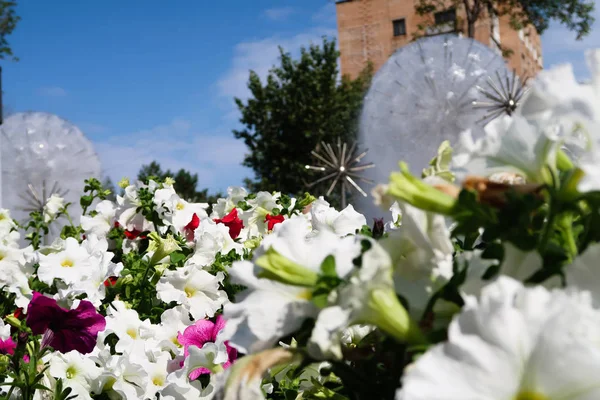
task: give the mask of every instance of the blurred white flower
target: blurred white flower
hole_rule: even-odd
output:
[[[55,219],[60,210],[64,208],[65,203],[63,198],[56,194],[52,194],[47,200],[43,208],[44,222],[48,223]]]
[[[355,211],[352,205],[348,205],[342,212],[336,210],[325,201],[322,196],[311,204],[311,220],[313,231],[329,230],[339,236],[345,236],[349,234],[353,234],[367,223],[365,217],[361,214]]]
[[[471,175],[488,177],[496,173],[511,172],[524,177],[529,182],[548,183],[546,167],[554,171],[556,167],[555,158],[558,146],[557,139],[551,132],[543,129],[539,126],[530,122],[522,116],[516,115],[500,117],[490,122],[485,128],[485,137],[474,141],[469,130],[462,133],[460,144],[457,148],[457,152],[453,159],[453,168],[462,179],[467,175]]]
[[[310,301],[311,295],[310,288],[288,285],[273,281],[269,279],[259,278],[254,274],[254,265],[249,261],[235,262],[230,270],[230,278],[233,283],[243,285],[248,288],[236,295],[236,303],[229,303],[224,306],[224,316],[227,321],[227,325],[221,333],[224,340],[230,340],[230,345],[247,354],[266,349],[274,345],[281,338],[295,331],[300,328],[305,319],[315,317],[318,312],[317,307]]]
[[[412,315],[420,317],[431,295],[445,284],[452,276],[452,257],[454,249],[450,239],[450,234],[443,216],[418,209],[401,201],[398,206],[402,216],[402,225],[396,229],[389,232],[389,236],[381,241],[381,245],[390,255],[394,268],[394,281],[396,292],[408,300]]]
[[[405,370],[401,388],[397,393],[397,400],[430,399],[458,400],[475,399],[593,399],[600,397],[600,388],[597,384],[597,377],[600,372],[600,347],[597,342],[600,335],[600,311],[592,309],[590,297],[584,294],[559,291],[550,292],[541,287],[527,289],[520,283],[510,278],[502,277],[495,282],[484,288],[479,301],[471,300],[449,326],[448,342],[433,347]]]

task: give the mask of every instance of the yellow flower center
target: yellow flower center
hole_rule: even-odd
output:
[[[182,347],[182,346],[178,340],[178,337],[177,336],[173,336],[172,338],[171,336],[171,342],[177,346],[178,347]]]
[[[131,338],[135,339],[139,336],[138,335],[137,329],[131,328],[129,328],[126,332]]]
[[[70,366],[66,371],[66,373],[65,374],[67,379],[72,379],[76,376],[77,372],[76,368],[74,366]]]
[[[180,211],[184,209],[185,207],[185,206],[182,202],[178,202],[176,206],[176,209]]]
[[[165,381],[163,377],[161,376],[156,376],[152,378],[152,383],[157,386],[164,386]]]
[[[516,397],[514,397],[514,400],[548,400],[548,397],[540,393],[528,391],[524,391],[519,393],[518,393]]]
[[[189,298],[193,297],[196,292],[197,291],[193,288],[185,287],[184,290],[185,293],[187,298]]]
[[[0,252],[0,261],[2,261],[6,256],[6,254],[4,252]]]
[[[307,300],[311,300],[312,298],[312,293],[310,290],[306,289],[298,293],[298,294],[296,297],[299,299]]]
[[[64,259],[61,264],[62,267],[70,268],[74,266],[74,262],[72,260],[68,259]]]
[[[102,390],[104,392],[108,392],[106,391],[112,390],[114,383],[116,383],[116,378],[112,377],[109,377],[106,382]]]
[[[6,219],[6,215],[2,213],[0,213],[0,221],[4,220]]]

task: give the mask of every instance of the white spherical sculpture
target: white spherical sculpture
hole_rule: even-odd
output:
[[[390,172],[398,169],[399,160],[407,162],[411,171],[418,176],[436,154],[441,141],[448,140],[454,145],[463,130],[470,128],[482,128],[487,111],[476,107],[472,103],[486,99],[477,86],[487,86],[486,81],[499,75],[502,79],[513,75],[508,70],[502,57],[488,47],[474,40],[453,35],[440,35],[420,39],[397,50],[377,73],[367,94],[360,122],[360,141],[369,151],[369,161],[375,162],[376,167],[364,172],[364,177],[382,183],[387,183]],[[371,217],[384,216],[383,212],[372,205],[373,198],[369,196],[360,205],[361,211]]]
[[[12,217],[20,222],[28,219],[29,212],[41,209],[48,198],[56,193],[72,204],[69,209],[77,224],[81,209],[79,205],[79,199],[83,192],[84,180],[88,178],[99,178],[101,171],[100,162],[91,144],[77,127],[69,122],[55,115],[41,112],[28,112],[14,114],[5,119],[0,129],[0,160],[1,164],[0,197],[1,207],[10,209]]]

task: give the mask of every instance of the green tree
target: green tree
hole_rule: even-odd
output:
[[[254,180],[246,179],[246,185],[252,191],[265,190],[297,195],[307,189],[306,183],[314,180],[319,176],[305,169],[305,165],[313,162],[310,152],[322,141],[332,142],[339,137],[348,142],[357,139],[358,121],[364,95],[372,75],[372,67],[368,66],[358,78],[353,80],[345,76],[340,79],[338,65],[339,54],[335,42],[324,38],[321,46],[315,45],[301,49],[300,60],[295,60],[280,47],[280,65],[272,68],[264,84],[255,72],[251,70],[248,85],[252,95],[246,102],[236,97],[235,101],[242,115],[240,120],[245,129],[233,131],[236,138],[243,139],[249,151],[242,164],[254,170]],[[313,194],[324,194],[323,186],[309,189]]]
[[[219,193],[211,195],[208,193],[208,189],[197,191],[198,181],[198,174],[191,174],[188,170],[180,169],[178,172],[174,173],[169,170],[163,171],[159,164],[155,160],[147,165],[143,165],[139,171],[137,179],[144,182],[150,179],[157,179],[162,181],[169,176],[175,180],[174,188],[180,197],[188,201],[197,203],[200,202],[205,202],[212,205],[223,194]]]
[[[16,13],[15,8],[17,4],[15,1],[0,0],[0,59],[13,58],[11,59],[17,62],[18,58],[14,56],[12,49],[7,41],[7,37],[13,32],[21,18]]]
[[[578,40],[589,33],[591,26],[595,20],[593,16],[594,6],[594,1],[584,0],[449,0],[418,0],[415,4],[415,8],[418,14],[424,16],[436,12],[445,10],[463,8],[466,14],[467,32],[468,37],[474,37],[475,31],[475,23],[486,13],[490,15],[494,14],[500,16],[506,15],[510,17],[512,27],[517,30],[532,24],[541,35],[547,29],[551,20],[557,21],[576,32]],[[434,23],[429,20],[429,24],[424,24],[419,27],[421,30]]]

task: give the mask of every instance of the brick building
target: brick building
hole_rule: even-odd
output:
[[[341,73],[356,77],[370,59],[376,70],[382,66],[396,49],[409,43],[419,31],[418,24],[430,26],[424,33],[429,35],[452,32],[466,36],[467,30],[466,15],[463,8],[445,10],[429,16],[418,16],[415,11],[415,3],[419,0],[338,0],[336,4],[339,48],[341,53]],[[510,27],[508,16],[491,16],[486,13],[475,23],[474,38],[501,53],[499,45],[506,49],[511,49],[512,53],[507,59],[510,68],[515,69],[521,77],[532,77],[543,68],[543,64],[540,37],[533,26],[517,31]]]

